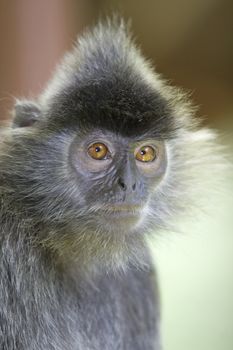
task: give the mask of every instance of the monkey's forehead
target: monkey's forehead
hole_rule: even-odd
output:
[[[102,79],[98,81],[90,81],[80,85],[78,80],[73,82],[58,94],[54,100],[50,105],[48,112],[48,119],[59,126],[104,128],[128,136],[140,135],[149,131],[155,136],[164,138],[169,137],[174,132],[175,128],[172,112],[164,98],[157,92],[149,86],[142,82],[134,81],[122,76],[117,76],[113,74],[111,79]]]

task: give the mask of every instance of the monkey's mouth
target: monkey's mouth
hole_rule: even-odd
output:
[[[104,206],[101,208],[100,209],[100,213],[104,216],[110,217],[113,219],[128,219],[139,219],[141,215],[143,208],[141,205],[137,205],[123,204],[125,205],[119,204],[110,205]]]

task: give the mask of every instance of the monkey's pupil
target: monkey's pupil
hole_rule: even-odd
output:
[[[142,156],[146,154],[146,151],[145,150],[141,150],[140,152]]]
[[[101,148],[99,146],[95,148],[96,153],[100,152],[101,150]]]

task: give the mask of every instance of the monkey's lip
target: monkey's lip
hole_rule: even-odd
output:
[[[142,210],[143,207],[141,205],[137,205],[123,204],[125,205],[119,204],[120,205],[115,204],[117,205],[108,205],[101,208],[101,211],[108,215],[127,216],[138,216]]]

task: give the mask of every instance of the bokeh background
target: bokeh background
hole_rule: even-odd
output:
[[[127,19],[132,18],[132,29],[143,52],[155,65],[158,71],[173,84],[183,87],[191,92],[194,103],[199,106],[198,116],[204,117],[204,122],[217,129],[223,136],[223,143],[227,144],[229,151],[233,148],[233,6],[232,0],[105,0],[0,0],[0,123],[9,119],[14,97],[34,97],[41,91],[64,52],[71,47],[77,35],[89,25],[93,25],[98,18],[117,11]],[[233,342],[233,203],[232,199],[233,177],[229,176],[227,181],[222,184],[224,194],[215,199],[215,203],[211,203],[212,209],[196,221],[189,222],[186,218],[182,218],[180,225],[182,233],[174,235],[166,233],[153,241],[152,246],[159,273],[163,314],[162,321],[162,330],[165,350],[233,350]]]

